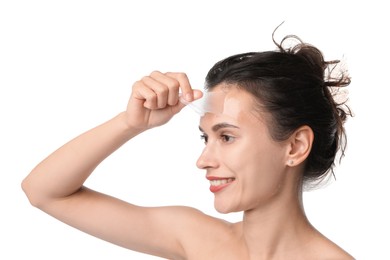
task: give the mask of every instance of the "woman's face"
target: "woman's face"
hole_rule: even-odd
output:
[[[197,162],[198,167],[206,170],[206,177],[210,182],[210,190],[215,194],[215,207],[218,212],[225,213],[249,210],[263,206],[277,197],[283,185],[286,167],[286,144],[274,141],[270,135],[264,117],[257,111],[251,94],[234,87],[224,88],[218,85],[212,92],[225,91],[225,96],[223,100],[215,100],[215,102],[224,102],[217,105],[224,109],[216,114],[208,113],[200,119],[200,128],[205,140],[205,147]]]

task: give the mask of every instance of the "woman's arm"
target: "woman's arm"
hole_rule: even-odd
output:
[[[61,147],[36,166],[28,176],[22,181],[22,187],[32,204],[60,220],[68,224],[93,235],[116,244],[135,250],[167,257],[177,257],[184,254],[180,242],[181,232],[179,226],[184,224],[186,215],[190,212],[196,214],[194,210],[176,207],[150,208],[139,207],[91,190],[83,186],[84,182],[98,165],[108,156],[133,137],[150,128],[164,124],[184,107],[179,101],[179,89],[190,100],[201,96],[201,92],[193,91],[184,73],[167,73],[153,72],[152,74],[135,83],[126,111],[119,114],[110,120],[82,134]]]
[[[63,199],[68,197],[79,191],[85,181],[96,167],[103,160],[122,145],[141,131],[139,130],[129,129],[125,123],[126,113],[121,113],[107,122],[92,129],[84,133],[62,146],[37,165],[27,177],[23,180],[22,187],[32,204],[44,210],[54,200]]]

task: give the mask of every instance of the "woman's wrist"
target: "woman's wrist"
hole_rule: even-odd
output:
[[[147,130],[146,128],[139,127],[131,125],[129,122],[128,117],[129,117],[128,113],[124,111],[120,113],[114,118],[117,119],[119,124],[123,127],[123,131],[125,132],[128,137],[128,141],[129,140],[139,134]]]

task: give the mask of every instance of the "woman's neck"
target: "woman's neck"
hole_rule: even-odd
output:
[[[263,255],[265,259],[269,259],[279,252],[291,252],[296,250],[300,250],[303,245],[307,244],[310,240],[317,232],[310,224],[305,214],[302,201],[302,193],[300,189],[296,191],[296,196],[291,196],[291,191],[285,194],[281,194],[273,201],[264,205],[244,212],[243,219],[240,229],[243,241],[247,247],[250,255],[258,256]]]

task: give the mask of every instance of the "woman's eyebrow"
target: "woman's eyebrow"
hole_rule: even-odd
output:
[[[239,128],[238,126],[227,123],[223,122],[225,123],[219,123],[213,126],[212,129],[215,133],[216,132],[221,129],[224,128],[234,128],[238,129]],[[199,130],[202,132],[206,132],[200,127],[199,125]]]

